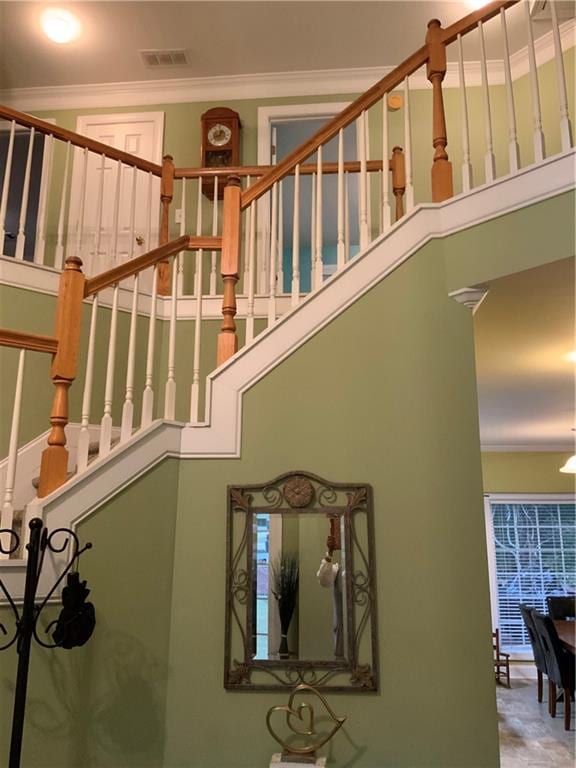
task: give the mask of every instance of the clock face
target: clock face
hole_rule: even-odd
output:
[[[221,123],[217,123],[208,130],[207,137],[209,142],[214,146],[222,146],[226,144],[230,141],[232,133],[229,127]]]

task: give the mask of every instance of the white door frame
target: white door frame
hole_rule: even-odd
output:
[[[328,120],[349,106],[350,102],[325,102],[319,103],[298,104],[258,107],[258,151],[257,160],[259,165],[269,165],[271,161],[272,129],[274,123],[290,121],[296,119],[302,120],[313,119],[324,116]],[[268,292],[269,249],[270,245],[270,200],[269,195],[265,195],[257,202],[257,292],[263,294]]]

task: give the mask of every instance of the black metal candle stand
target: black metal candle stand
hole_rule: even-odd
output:
[[[14,701],[9,763],[9,768],[20,768],[31,644],[33,639],[44,648],[70,648],[84,643],[91,635],[95,623],[93,606],[85,601],[89,591],[86,587],[86,582],[80,582],[77,572],[77,566],[80,555],[93,546],[90,542],[82,546],[75,532],[66,528],[58,528],[49,533],[40,518],[34,518],[29,522],[30,534],[29,542],[26,546],[28,553],[23,603],[20,609],[0,578],[0,587],[14,615],[13,632],[9,632],[4,624],[0,622],[0,644],[3,636],[10,639],[0,645],[0,651],[4,651],[16,644],[18,662]],[[62,554],[69,546],[71,550],[68,563],[42,601],[36,604],[36,595],[46,553]],[[58,619],[51,621],[43,633],[54,642],[48,642],[39,636],[38,623],[43,610],[68,573],[68,587],[63,588],[62,595],[64,607]],[[20,547],[20,537],[14,530],[0,529],[0,553],[10,556]],[[3,539],[9,537],[10,544],[5,548]],[[70,571],[76,563],[76,572]],[[68,601],[65,596],[68,589]]]

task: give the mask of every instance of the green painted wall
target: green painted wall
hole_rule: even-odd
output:
[[[81,573],[88,581],[96,611],[97,623],[94,635],[84,647],[68,651],[33,648],[22,765],[33,768],[159,768],[165,744],[164,728],[172,584],[172,567],[177,501],[178,461],[166,460],[78,527],[81,541],[91,541],[95,548],[81,558]],[[16,654],[6,651],[0,659],[0,764],[7,765]],[[11,626],[8,611],[0,612],[0,620]]]
[[[285,700],[281,695],[224,692],[222,685],[224,609],[225,501],[227,483],[262,482],[297,466],[331,479],[366,481],[374,486],[382,692],[378,695],[333,697],[336,709],[350,715],[344,735],[336,739],[330,753],[334,766],[498,766],[494,692],[491,675],[488,602],[471,322],[468,312],[446,298],[441,267],[442,249],[434,242],[336,320],[244,396],[242,459],[192,461],[181,464],[175,561],[173,602],[165,767],[239,768],[265,764],[276,747],[263,728],[266,709]],[[463,623],[456,606],[472,600],[478,609]],[[417,472],[414,467],[414,444],[419,446]],[[203,583],[203,590],[188,590],[191,583]]]
[[[556,452],[489,452],[482,454],[482,464],[484,483],[484,489],[486,493],[575,493],[575,475],[560,473],[559,469],[572,454]]]

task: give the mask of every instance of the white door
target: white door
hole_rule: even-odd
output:
[[[158,244],[160,201],[160,179],[145,172],[131,168],[116,161],[104,158],[92,152],[88,153],[84,196],[82,205],[82,182],[84,175],[84,158],[82,149],[75,150],[68,233],[69,253],[76,249],[84,262],[85,274],[94,275],[125,260],[149,251]],[[162,159],[164,112],[80,116],[77,121],[76,131],[85,136],[139,157],[160,164]]]

